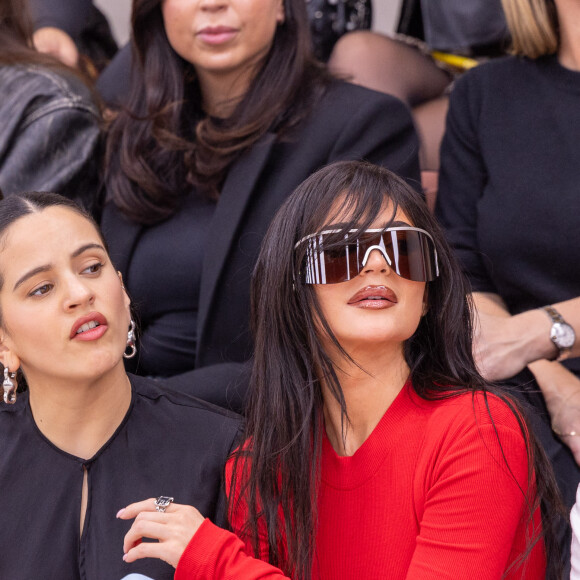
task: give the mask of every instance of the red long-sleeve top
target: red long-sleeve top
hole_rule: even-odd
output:
[[[524,439],[516,418],[507,405],[495,396],[487,395],[491,418],[482,395],[465,394],[438,401],[426,401],[418,397],[408,382],[364,443],[351,458],[338,456],[327,439],[323,440],[321,485],[319,495],[319,528],[317,533],[313,580],[364,580],[387,578],[394,580],[457,579],[498,580],[527,548],[526,533],[540,528],[539,509],[530,524],[526,494],[528,489],[528,463]],[[252,550],[232,533],[221,529],[206,520],[192,539],[178,565],[174,579],[280,580],[286,577],[279,569],[251,556]],[[510,579],[541,580],[545,575],[545,553],[541,539],[521,565],[514,565],[506,577]],[[233,531],[242,529],[242,512],[232,522]],[[262,558],[268,557],[265,543],[262,547]]]

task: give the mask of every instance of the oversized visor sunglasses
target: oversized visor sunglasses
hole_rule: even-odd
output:
[[[303,242],[308,244],[305,259],[299,275],[304,284],[331,284],[344,282],[356,277],[364,268],[373,249],[380,251],[390,268],[400,276],[411,281],[426,282],[434,280],[439,274],[437,254],[431,235],[424,230],[409,226],[401,226],[383,229],[351,230],[345,234],[344,240],[337,240],[335,236],[343,230],[327,230],[304,237],[295,246],[296,250]]]

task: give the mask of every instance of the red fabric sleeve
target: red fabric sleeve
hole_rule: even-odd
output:
[[[206,519],[193,537],[179,561],[174,578],[178,580],[212,580],[216,578],[227,580],[290,580],[279,569],[263,561],[247,555],[244,544],[236,535],[214,525],[210,520]]]

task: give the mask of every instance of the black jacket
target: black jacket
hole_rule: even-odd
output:
[[[365,159],[393,170],[417,186],[419,182],[418,145],[410,114],[406,107],[396,98],[346,83],[337,81],[332,84],[322,99],[289,139],[279,142],[274,134],[268,134],[233,164],[229,171],[216,208],[211,229],[214,233],[203,263],[198,316],[197,352],[192,354],[192,368],[230,361],[239,362],[247,360],[251,356],[252,344],[249,328],[250,278],[265,233],[275,213],[292,191],[305,179],[319,168],[334,161]],[[114,263],[123,275],[127,288],[131,293],[131,280],[128,273],[133,253],[144,227],[126,220],[112,203],[105,206],[102,218],[102,227]]]
[[[5,195],[23,191],[52,191],[83,202],[90,207],[96,198],[99,182],[100,152],[100,138],[99,115],[88,88],[76,77],[57,73],[45,68],[34,66],[0,66],[0,188]]]

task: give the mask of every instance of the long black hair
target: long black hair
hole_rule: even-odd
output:
[[[338,162],[319,170],[299,186],[277,213],[264,239],[252,280],[252,316],[255,339],[255,355],[247,413],[246,446],[235,456],[230,499],[230,517],[239,506],[237,501],[242,498],[249,508],[244,533],[252,542],[257,555],[259,522],[267,528],[270,561],[298,580],[308,580],[311,574],[317,517],[316,511],[323,427],[321,379],[327,385],[341,406],[344,420],[349,420],[345,400],[333,363],[321,340],[319,326],[346,357],[324,316],[312,285],[299,284],[298,275],[306,253],[306,245],[294,246],[302,238],[338,221],[342,230],[335,235],[338,242],[348,230],[366,230],[389,203],[394,216],[398,208],[404,212],[414,226],[428,231],[433,236],[441,274],[427,286],[427,310],[414,334],[403,347],[413,389],[424,399],[441,399],[467,392],[494,392],[511,408],[520,425],[528,448],[529,517],[533,516],[540,501],[551,508],[558,505],[559,496],[550,465],[527,425],[517,404],[500,391],[489,386],[477,370],[472,353],[472,307],[469,287],[438,226],[420,195],[388,170],[363,162]],[[551,577],[556,578],[560,559],[553,557],[557,547],[552,527],[553,511],[543,509],[543,529]],[[278,548],[287,544],[287,554],[281,555]]]
[[[284,21],[278,24],[270,50],[245,95],[228,118],[218,120],[205,116],[201,108],[200,90],[194,67],[175,52],[169,43],[163,23],[160,0],[134,0],[132,18],[132,52],[136,69],[131,81],[131,87],[127,106],[120,111],[110,128],[106,158],[106,180],[109,196],[127,217],[140,223],[156,223],[170,216],[178,209],[183,198],[192,188],[212,198],[217,198],[228,169],[233,162],[270,130],[281,136],[302,121],[320,97],[330,77],[324,68],[314,60],[304,0],[284,0]]]

